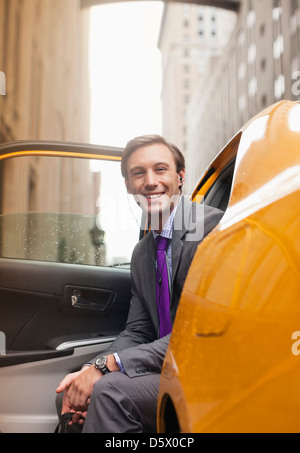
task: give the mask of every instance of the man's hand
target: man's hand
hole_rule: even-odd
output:
[[[87,411],[82,412],[80,411],[75,411],[71,405],[70,407],[70,405],[67,394],[65,392],[64,394],[62,403],[62,407],[61,414],[68,413],[72,413],[74,414],[72,418],[68,423],[68,425],[72,425],[73,423],[82,425],[84,422],[85,416],[86,418]],[[89,404],[89,400],[88,398],[87,404]]]
[[[100,370],[97,369],[93,366],[86,366],[77,372],[68,374],[61,382],[58,386],[56,390],[57,393],[65,392],[63,398],[62,413],[68,412],[72,412],[80,414],[87,411],[89,400],[95,383],[103,376]],[[107,358],[107,366],[110,371],[120,371],[114,357],[111,353]]]
[[[80,371],[68,374],[59,384],[56,390],[56,393],[61,393],[67,389],[71,384],[74,379],[81,373],[88,368],[90,367],[86,366],[80,370]]]
[[[64,398],[67,398],[68,402],[70,408],[72,408],[76,411],[86,411],[88,407],[88,399],[90,398],[93,388],[94,384],[102,377],[101,371],[92,366],[86,367],[78,374],[73,378],[71,383],[66,387]]]

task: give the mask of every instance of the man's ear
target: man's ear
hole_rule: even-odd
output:
[[[179,188],[180,188],[184,185],[185,179],[185,169],[183,169],[178,173],[179,183]]]

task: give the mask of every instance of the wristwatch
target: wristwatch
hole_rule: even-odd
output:
[[[95,368],[99,369],[103,374],[103,375],[108,373],[111,371],[106,367],[107,356],[99,356],[94,364]]]

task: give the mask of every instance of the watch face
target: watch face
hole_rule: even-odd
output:
[[[104,365],[105,367],[106,361],[106,357],[104,356],[100,357],[96,360],[96,364],[98,368],[99,366],[100,370]]]

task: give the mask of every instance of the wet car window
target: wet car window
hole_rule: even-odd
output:
[[[87,159],[43,156],[26,156],[8,159],[1,163],[2,183],[2,191],[0,225],[0,257],[65,263],[106,266],[129,266],[132,250],[139,237],[139,210],[126,192],[124,182],[121,175],[119,162]]]

